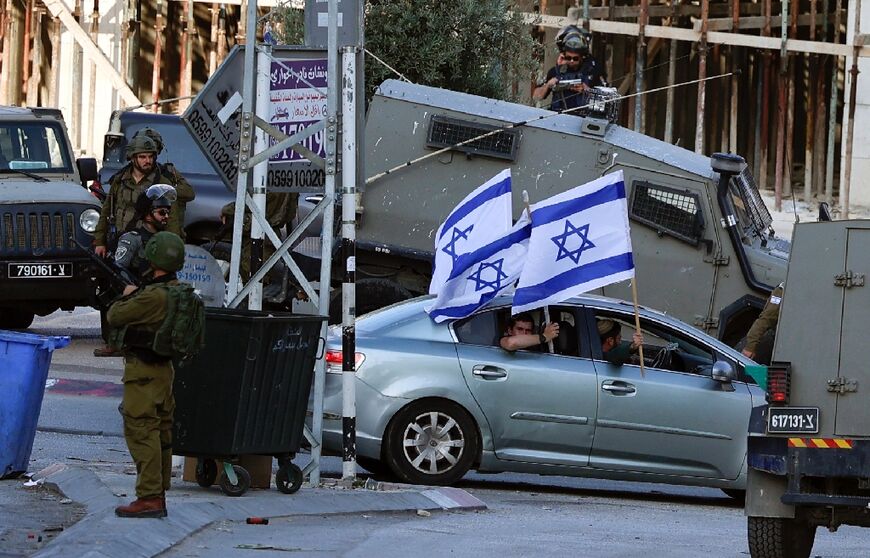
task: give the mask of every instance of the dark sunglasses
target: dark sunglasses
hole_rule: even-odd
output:
[[[161,216],[166,216],[170,215],[170,209],[164,208],[161,208],[153,210],[153,213],[155,213]]]
[[[565,61],[572,62],[580,61],[580,56],[567,56],[563,55],[563,58]]]

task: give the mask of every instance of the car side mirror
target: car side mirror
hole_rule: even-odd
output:
[[[725,361],[718,360],[712,366],[711,376],[714,381],[725,383],[730,383],[737,377],[731,364]]]
[[[98,179],[97,162],[95,158],[80,158],[76,160],[77,168],[83,185],[88,182]]]

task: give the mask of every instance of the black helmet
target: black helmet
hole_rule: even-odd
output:
[[[166,184],[154,184],[139,195],[135,203],[135,209],[137,214],[143,217],[148,214],[154,209],[162,207],[170,208],[177,198],[177,194],[176,190],[172,185]]]
[[[143,153],[152,153],[156,155],[158,151],[157,147],[154,141],[146,136],[142,135],[138,136],[134,136],[127,144],[125,153],[128,160],[132,159],[135,155]]]
[[[157,233],[149,239],[145,247],[145,258],[156,268],[169,272],[174,272],[179,270],[183,267],[185,256],[184,243],[179,236],[171,232],[166,231],[162,231]]]
[[[144,127],[136,132],[133,136],[134,139],[138,136],[143,136],[147,137],[153,141],[157,149],[157,154],[161,153],[164,148],[164,143],[161,134],[154,129],[150,127]]]
[[[556,44],[560,52],[570,52],[580,54],[588,54],[590,50],[591,37],[588,31],[574,25],[570,25],[561,29],[556,37]]]

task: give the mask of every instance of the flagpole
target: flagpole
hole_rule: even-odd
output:
[[[522,197],[525,207],[530,223],[532,218],[530,209],[529,196],[527,191],[523,189],[522,193]],[[548,305],[544,305],[544,322],[543,327],[550,323],[550,317]],[[554,353],[554,346],[552,340],[547,340],[548,348],[550,353]]]
[[[636,331],[639,335],[641,332],[639,317],[638,298],[636,284],[636,276],[631,281],[634,309]],[[644,359],[643,350],[643,344],[641,343],[638,348],[639,352],[641,377],[645,377]]]

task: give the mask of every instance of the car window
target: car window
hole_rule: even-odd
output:
[[[215,174],[214,170],[196,143],[193,137],[180,119],[128,123],[124,128],[124,133],[128,141],[141,128],[150,127],[160,133],[165,144],[164,151],[157,157],[160,163],[170,162],[183,174]],[[124,147],[126,144],[105,154],[106,163],[116,166],[122,166],[127,164]]]
[[[59,125],[45,122],[7,122],[0,126],[0,169],[6,169],[49,172],[54,171],[69,172],[72,168],[64,140],[64,135]]]
[[[454,326],[454,331],[460,343],[492,346],[501,348],[500,341],[510,327],[511,319],[511,309],[507,307],[498,309],[486,310],[466,319],[457,321]],[[550,315],[550,321],[558,322],[560,326],[560,334],[553,343],[553,353],[568,356],[580,356],[581,352],[574,309],[570,307],[553,306],[549,307]],[[529,312],[533,319],[533,330],[536,334],[541,331],[545,317],[542,309]],[[549,352],[549,347],[538,345],[521,350],[532,352]]]
[[[645,366],[687,373],[709,374],[716,357],[713,350],[699,341],[682,334],[665,324],[642,318],[640,324],[644,339],[643,348]],[[635,330],[635,321],[633,315],[607,311],[596,311],[595,316],[596,328],[605,319],[613,320],[620,328],[621,344],[630,344]],[[626,364],[640,365],[640,360],[638,354],[632,354]],[[598,354],[600,355],[600,339],[598,339]]]

